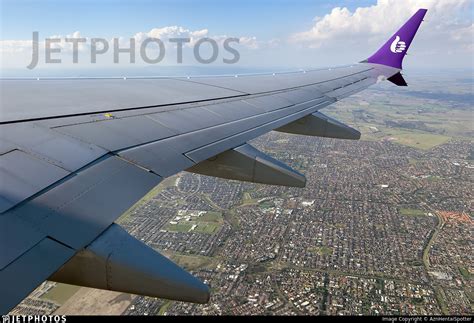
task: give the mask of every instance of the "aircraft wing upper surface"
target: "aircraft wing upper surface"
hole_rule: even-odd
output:
[[[380,78],[398,78],[400,67],[381,64],[376,60],[338,68],[263,75],[179,78],[7,79],[0,80],[1,97],[0,124],[0,279],[0,312],[5,314],[45,279],[87,286],[194,302],[205,302],[210,298],[207,286],[165,258],[131,237],[113,221],[165,178],[184,170],[220,177],[280,185],[305,186],[304,176],[248,145],[248,141],[272,130],[338,138],[359,139],[360,133],[318,112],[322,108],[376,83]]]

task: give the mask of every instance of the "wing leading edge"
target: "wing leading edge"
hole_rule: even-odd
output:
[[[219,177],[278,185],[305,186],[304,176],[248,145],[247,141],[272,130],[308,135],[359,140],[360,132],[320,113],[320,109],[376,83],[382,76],[401,86],[400,73],[402,60],[426,12],[421,8],[379,51],[363,63],[337,68],[264,75],[182,78],[73,79],[17,80],[0,79],[2,95],[0,121],[0,284],[3,292],[0,296],[0,312],[5,314],[45,279],[93,287],[193,302],[208,302],[209,288],[153,250],[138,242],[114,223],[117,218],[163,179],[183,170]]]

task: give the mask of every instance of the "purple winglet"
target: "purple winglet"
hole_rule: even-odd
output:
[[[427,9],[419,9],[385,44],[374,54],[366,60],[367,62],[389,66],[400,69],[402,69],[402,61],[427,11]]]

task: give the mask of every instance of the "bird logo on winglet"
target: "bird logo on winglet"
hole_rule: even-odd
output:
[[[396,36],[390,47],[391,52],[394,53],[402,53],[406,48],[406,44],[404,41],[400,41],[400,37],[398,36]]]

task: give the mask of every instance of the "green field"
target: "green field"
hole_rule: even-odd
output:
[[[256,204],[258,203],[258,199],[256,199],[252,198],[250,193],[248,192],[244,192],[243,195],[242,199],[242,203],[241,206],[244,206]]]
[[[209,222],[222,223],[223,221],[222,213],[220,212],[214,212],[210,211],[200,217],[199,218],[199,222]]]
[[[333,251],[334,250],[330,247],[324,246],[319,246],[321,247],[316,247],[310,248],[310,251],[316,253],[317,253],[322,256],[331,255],[332,255]]]
[[[193,217],[191,221],[182,220],[175,224],[168,223],[163,229],[170,231],[177,232],[192,232],[207,234],[214,234],[223,223],[223,217],[221,212],[208,212],[198,217]],[[197,226],[191,231],[191,230],[194,225]]]
[[[442,101],[433,104],[414,97],[404,96],[393,98],[382,96],[374,96],[369,98],[357,108],[350,104],[341,102],[325,109],[327,114],[343,122],[351,124],[362,133],[362,140],[373,141],[387,140],[392,142],[422,150],[428,150],[445,143],[454,138],[458,138],[471,140],[474,129],[472,125],[472,110],[465,107],[459,107],[454,104]]]
[[[422,210],[416,209],[405,208],[401,208],[400,210],[400,214],[402,215],[409,216],[426,216],[426,212]]]
[[[468,269],[463,267],[459,267],[459,270],[461,274],[465,280],[470,280],[471,278],[471,274]]]
[[[412,158],[408,158],[409,164],[412,165],[416,165],[419,161],[419,160]]]
[[[160,309],[157,315],[164,315],[165,313],[169,307],[173,302],[171,301],[166,301],[162,307]]]
[[[41,297],[43,298],[52,301],[60,305],[61,305],[65,302],[79,290],[82,287],[78,286],[59,283],[48,292]]]
[[[263,209],[267,209],[271,208],[275,206],[273,202],[268,200],[266,201],[264,201],[259,204],[259,207]]]
[[[165,230],[169,231],[178,232],[192,232],[208,234],[212,234],[217,230],[220,225],[215,223],[198,222],[188,221],[180,223],[176,224],[169,224],[165,226]],[[193,226],[193,225],[198,225],[193,229],[195,230],[190,231]]]
[[[403,145],[423,150],[428,150],[434,147],[448,142],[453,137],[438,134],[406,129],[387,127],[376,124],[366,124],[359,129],[362,131],[362,139],[370,141],[381,141],[379,140],[391,141]],[[374,132],[368,127],[375,127],[380,131]]]
[[[252,199],[250,193],[246,192],[244,192],[243,195],[243,199],[244,201],[249,200],[251,200]]]
[[[230,223],[233,229],[238,230],[240,227],[240,220],[238,216],[237,216],[234,207],[224,214],[228,223]]]
[[[386,136],[389,136],[390,138],[394,138],[393,141],[404,145],[424,150],[428,150],[434,147],[445,143],[449,141],[451,137],[435,134],[427,133],[423,133],[415,131],[411,131],[401,130],[394,128],[387,128],[384,132]]]
[[[442,287],[438,286],[434,286],[435,296],[439,305],[441,308],[441,310],[442,314],[447,315],[449,312],[448,305],[447,307],[446,300],[446,296]]]
[[[212,234],[218,230],[219,225],[210,223],[200,223],[195,230],[197,232],[201,233]]]
[[[179,265],[187,269],[188,270],[193,270],[207,266],[213,263],[214,261],[215,260],[211,257],[194,255],[187,255],[175,253],[164,253],[165,255]]]
[[[170,224],[166,225],[164,229],[168,231],[179,232],[188,232],[192,227],[194,223],[190,222],[181,222],[177,224]]]

